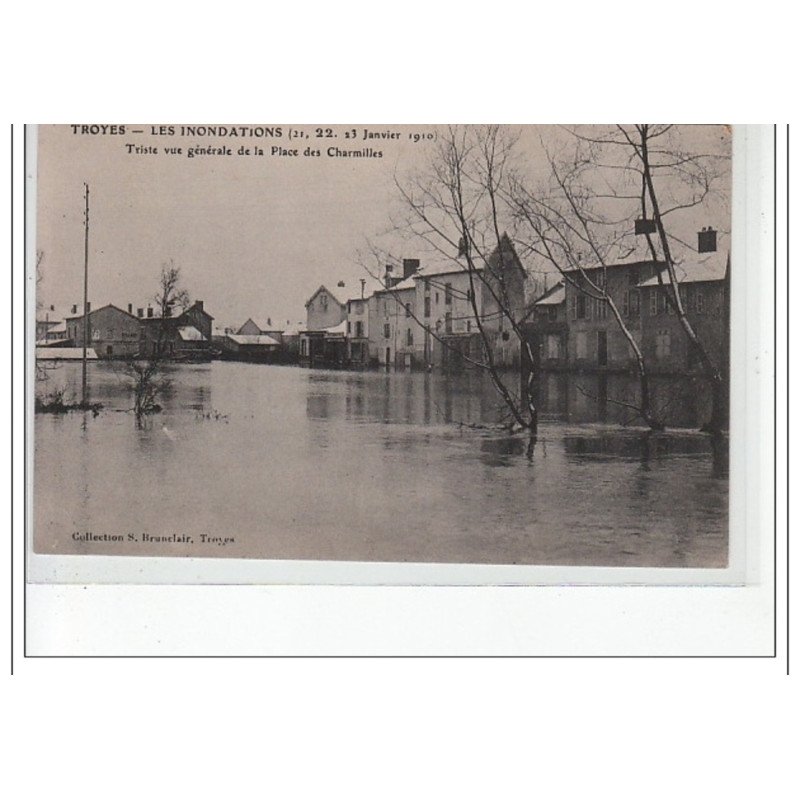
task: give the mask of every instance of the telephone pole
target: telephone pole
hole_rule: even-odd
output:
[[[85,406],[88,401],[87,378],[87,354],[89,338],[88,288],[88,263],[89,241],[89,187],[87,183],[84,183],[85,192],[84,245],[84,297],[83,301],[84,313],[83,347],[82,358],[82,401]]]

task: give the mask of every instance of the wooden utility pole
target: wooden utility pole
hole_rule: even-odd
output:
[[[84,296],[83,300],[84,314],[83,346],[82,359],[82,401],[84,405],[88,403],[87,372],[87,354],[89,338],[88,288],[88,259],[89,237],[89,187],[87,183],[84,183],[85,191],[85,213],[84,226],[85,230],[84,243]]]

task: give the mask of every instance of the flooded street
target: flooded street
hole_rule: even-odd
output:
[[[352,560],[618,566],[725,567],[728,548],[727,453],[713,452],[709,437],[685,429],[657,435],[595,422],[568,422],[546,413],[532,449],[527,437],[469,426],[497,421],[499,399],[481,376],[372,372],[337,372],[230,362],[170,366],[173,383],[162,412],[138,428],[131,412],[131,392],[119,362],[90,364],[91,399],[105,404],[102,413],[35,416],[35,548],[37,552]],[[49,376],[48,390],[64,386],[76,397],[80,390],[80,364],[63,364]]]

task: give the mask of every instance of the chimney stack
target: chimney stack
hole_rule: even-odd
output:
[[[201,312],[205,311],[204,310],[204,301],[200,300],[196,300],[198,301],[195,301],[194,306]]]
[[[71,308],[71,313],[74,314],[72,315],[77,314],[77,304],[73,304]]]
[[[153,316],[153,308],[150,306],[148,306],[147,311],[147,316],[148,318],[152,318]]]
[[[142,308],[137,308],[137,317],[139,318],[143,318],[144,314],[144,309]]]
[[[387,264],[385,268],[385,272],[384,281],[385,288],[391,288],[392,283],[392,279],[393,267],[391,264]]]
[[[717,231],[710,227],[705,228],[698,232],[698,253],[702,253],[717,252]]]
[[[132,303],[129,303],[127,307],[127,309],[128,313],[132,315],[133,313],[133,308]]]

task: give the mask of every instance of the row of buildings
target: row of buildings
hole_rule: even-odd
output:
[[[454,370],[491,360],[498,369],[549,371],[629,371],[635,363],[635,355],[609,303],[598,298],[597,286],[613,301],[627,329],[638,344],[653,374],[689,374],[699,369],[698,358],[669,299],[663,262],[635,261],[568,271],[550,288],[542,293],[530,280],[508,236],[504,236],[489,257],[469,270],[464,251],[451,259],[422,264],[417,259],[404,259],[400,275],[388,266],[381,287],[368,295],[343,301],[323,285],[306,301],[307,328],[300,336],[299,363],[315,366],[382,366]],[[710,230],[700,231],[696,256],[677,268],[682,303],[689,321],[710,355],[723,371],[727,370],[729,325],[729,258],[717,251],[715,232]],[[523,333],[523,340],[512,330],[514,326]]]
[[[342,301],[327,287],[321,285],[306,303],[306,330],[300,337],[300,362],[309,365],[362,367],[372,365],[385,367],[458,369],[485,358],[484,336],[497,368],[518,368],[520,364],[520,339],[512,335],[510,319],[523,320],[526,312],[526,299],[530,294],[530,281],[508,236],[504,236],[486,259],[475,259],[470,270],[463,247],[453,258],[443,258],[422,264],[419,259],[404,259],[396,276],[394,266],[387,266],[381,285],[367,297],[362,296]],[[483,338],[478,327],[478,319],[484,334]]]
[[[148,357],[159,351],[168,358],[179,360],[210,360],[212,353],[212,335],[213,317],[205,310],[204,302],[198,300],[178,314],[162,317],[160,310],[151,306],[135,309],[129,303],[126,310],[110,304],[94,309],[88,304],[87,313],[78,313],[78,305],[73,305],[67,313],[58,313],[52,305],[37,313],[36,330],[37,356],[46,357],[49,349],[55,357],[60,348],[82,348],[85,340],[98,359]]]
[[[634,261],[569,271],[545,292],[525,270],[509,237],[504,234],[490,254],[469,263],[463,244],[453,257],[428,260],[404,259],[397,269],[388,265],[380,283],[370,294],[343,300],[323,284],[306,301],[306,325],[250,319],[236,329],[214,330],[212,318],[200,300],[174,316],[162,319],[157,308],[104,306],[82,315],[74,305],[69,314],[58,315],[52,307],[37,314],[37,347],[82,347],[88,317],[90,346],[99,358],[148,357],[160,346],[167,357],[179,360],[207,360],[213,357],[336,368],[385,367],[453,371],[490,361],[500,370],[548,372],[626,372],[634,366],[634,353],[609,303],[598,298],[598,286],[612,299],[629,333],[635,338],[652,374],[691,374],[699,370],[697,356],[668,297],[663,275],[664,264],[653,261]],[[729,259],[717,250],[715,231],[705,230],[698,235],[697,255],[679,268],[680,294],[689,321],[715,362],[725,371],[728,361]]]

